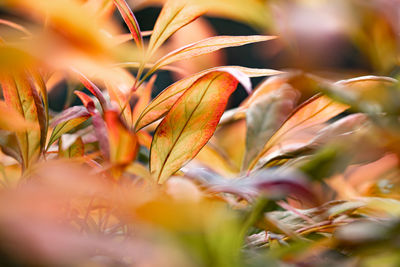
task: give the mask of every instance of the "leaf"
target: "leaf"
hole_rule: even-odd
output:
[[[73,144],[71,144],[68,148],[64,149],[62,147],[62,137],[60,140],[59,152],[59,156],[67,158],[73,158],[80,157],[84,156],[84,144],[81,137],[78,137]]]
[[[250,174],[249,176],[243,177],[238,177],[234,179],[228,178],[224,178],[215,173],[211,173],[207,170],[202,168],[198,169],[192,168],[184,172],[186,176],[196,180],[208,189],[208,191],[218,193],[231,193],[249,201],[253,201],[258,197],[262,195],[274,199],[281,199],[287,197],[287,195],[294,196],[302,200],[306,200],[314,204],[317,202],[318,198],[313,191],[310,190],[311,186],[307,181],[302,173],[288,169],[284,171],[280,170],[264,170]]]
[[[114,4],[116,5],[124,20],[129,29],[134,40],[138,47],[143,47],[143,39],[141,33],[140,28],[136,19],[132,11],[128,5],[125,0],[113,0]]]
[[[26,122],[36,124],[36,129],[16,133],[19,148],[21,155],[23,166],[24,168],[28,168],[31,164],[34,161],[38,158],[43,146],[42,145],[44,126],[45,116],[42,103],[36,89],[29,78],[27,71],[16,71],[13,73],[2,74],[0,80],[3,91],[4,98],[7,105],[15,110],[24,118]]]
[[[163,183],[168,177],[181,168],[186,162],[194,157],[212,136],[223,113],[230,95],[237,87],[238,81],[233,75],[227,72],[215,71],[205,75],[196,81],[177,101],[157,128],[153,138],[150,154],[150,168],[152,175],[156,178],[159,183]]]
[[[325,122],[349,108],[349,106],[336,102],[325,96],[321,95],[316,95],[316,96],[308,100],[298,107],[296,109],[293,113],[285,122],[264,145],[260,153],[254,159],[249,166],[248,170],[252,170],[256,165],[261,157],[265,155],[272,147],[280,142],[284,139],[302,130]]]
[[[106,123],[109,140],[110,150],[110,160],[113,165],[115,165],[114,174],[115,178],[119,176],[121,171],[120,167],[124,167],[131,163],[135,158],[137,154],[139,148],[138,141],[136,135],[127,128],[120,119],[118,111],[113,110],[107,110],[105,113],[105,123]]]
[[[123,117],[126,122],[131,124],[129,126],[133,125],[132,120],[132,111],[131,106],[126,103],[129,103],[129,99],[132,95],[132,86],[135,82],[133,75],[126,70],[122,68],[111,68],[108,72],[115,77],[111,80],[104,80],[106,87],[107,91],[109,95],[111,102],[115,102],[122,113]]]
[[[246,109],[254,102],[259,100],[257,99],[264,96],[264,95],[268,95],[272,92],[276,90],[277,90],[283,86],[290,86],[289,81],[291,77],[293,74],[289,72],[289,73],[283,75],[279,75],[267,78],[267,79],[259,84],[254,90],[251,95],[246,98],[240,105],[239,109],[245,110]]]
[[[150,57],[171,35],[184,26],[188,24],[194,20],[198,17],[205,13],[206,9],[196,4],[191,1],[185,0],[170,0],[165,3],[162,10],[160,14],[157,19],[150,40],[148,48],[148,56]]]
[[[396,84],[398,81],[395,79],[390,77],[384,76],[377,76],[369,75],[367,76],[362,76],[354,78],[352,78],[344,80],[337,81],[335,84],[340,85],[348,85],[357,84],[359,85],[364,83],[368,84],[369,83],[375,83],[373,82],[381,83]]]
[[[156,62],[154,68],[159,68],[172,63],[178,61],[195,57],[205,54],[213,52],[223,48],[240,46],[252,43],[271,40],[276,38],[276,36],[270,36],[254,35],[252,36],[219,36],[211,37],[183,47],[173,51],[163,57]]]
[[[96,110],[94,102],[89,96],[82,92],[78,91],[74,91],[74,92],[80,99],[84,105],[91,115],[92,117],[92,122],[95,134],[99,144],[99,146],[104,158],[108,160],[110,156],[109,142],[108,137],[106,125],[102,117],[98,111]]]
[[[65,110],[58,116],[53,120],[51,124],[55,126],[50,137],[47,147],[48,148],[63,134],[71,130],[85,121],[90,117],[90,113],[86,109],[85,107],[81,106],[75,106]]]
[[[197,161],[203,166],[205,166],[210,169],[225,177],[232,177],[236,175],[240,171],[222,151],[215,146],[211,145],[211,141],[204,146],[196,156],[193,161],[198,165]],[[190,168],[190,166],[187,167]]]
[[[363,126],[367,120],[367,115],[359,113],[357,114],[352,114],[340,119],[333,123],[327,126],[318,132],[316,136],[310,141],[308,145],[311,146],[320,145],[326,143],[333,138],[337,139],[338,137],[352,134]]]
[[[75,69],[71,68],[71,70],[78,74],[78,77],[82,84],[98,99],[103,110],[104,111],[108,108],[107,102],[103,94],[99,88],[92,82],[82,73]]]
[[[14,133],[7,131],[0,130],[0,146],[3,153],[17,160],[20,164],[24,164],[17,137]]]
[[[99,112],[96,109],[96,111],[92,116],[92,122],[95,133],[96,136],[99,144],[100,149],[105,159],[108,160],[110,159],[110,147],[108,133],[106,124]]]
[[[141,93],[137,92],[139,98],[133,109],[132,114],[132,123],[131,125],[136,122],[143,110],[144,110],[151,100],[151,95],[154,85],[156,78],[157,80],[157,75],[153,75],[148,82]]]
[[[326,144],[330,141],[338,141],[339,138],[348,136],[352,134],[361,129],[361,127],[365,126],[365,122],[367,121],[367,115],[359,113],[357,114],[352,114],[340,119],[316,132],[313,137],[311,137],[307,140],[302,140],[295,145],[289,142],[280,146],[278,150],[270,153],[265,157],[261,159],[263,165],[268,163],[272,161],[287,158],[292,158],[300,155],[306,153],[313,151],[321,146]]]
[[[37,92],[41,95],[41,100],[38,94],[33,94],[36,99],[38,111],[38,115],[41,133],[41,138],[40,142],[41,146],[41,151],[45,147],[46,143],[49,124],[49,109],[47,89],[46,85],[43,80],[43,78],[39,72],[33,68],[27,69],[27,75],[29,75],[29,79],[32,86],[36,88]],[[44,110],[43,108],[44,105]]]
[[[83,52],[99,55],[108,51],[108,45],[107,38],[100,33],[101,28],[99,27],[104,23],[100,23],[99,18],[86,7],[79,1],[61,0],[54,1],[38,0],[33,2],[29,0],[14,0],[10,1],[5,1],[7,5],[12,7],[26,16],[30,16],[34,19],[46,25],[47,28],[52,29],[52,32],[63,38],[63,41],[66,46],[70,45],[74,48]],[[51,40],[47,40],[49,43]]]
[[[164,116],[177,100],[197,79],[206,74],[215,71],[222,71],[231,69],[236,70],[244,74],[249,77],[259,77],[278,74],[282,72],[274,70],[268,69],[256,69],[248,68],[237,66],[224,66],[220,67],[213,68],[200,72],[189,77],[178,81],[165,89],[148,105],[139,117],[136,123],[135,127],[136,131],[148,125]]]
[[[283,88],[282,89],[259,98],[257,102],[252,103],[246,113],[246,122],[247,126],[246,137],[246,150],[242,169],[246,169],[254,158],[261,152],[266,141],[270,139],[275,132],[284,122],[294,108],[297,101],[298,95],[294,89]]]
[[[95,104],[93,100],[86,94],[80,91],[74,91],[74,94],[79,97],[79,98],[89,113],[93,115],[94,114],[96,110],[95,109]]]
[[[32,122],[26,121],[22,115],[19,112],[12,108],[6,105],[5,101],[0,101],[0,128],[1,130],[5,130],[13,132],[22,132],[30,130],[36,130],[38,129],[38,125]]]

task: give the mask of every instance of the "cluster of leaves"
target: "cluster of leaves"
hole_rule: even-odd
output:
[[[3,97],[0,103],[1,190],[0,195],[0,261],[6,265],[46,265],[209,266],[319,266],[337,264],[352,266],[371,266],[377,263],[395,267],[399,264],[400,212],[399,188],[400,90],[398,79],[382,76],[365,76],[337,81],[298,71],[282,71],[234,66],[223,66],[207,69],[180,79],[166,88],[155,99],[151,97],[158,70],[181,71],[173,63],[203,55],[222,49],[275,39],[275,36],[215,36],[163,53],[162,44],[176,32],[210,10],[219,14],[227,7],[225,1],[166,1],[151,32],[142,32],[130,6],[123,0],[91,0],[83,1],[61,0],[6,0],[1,5],[20,20],[26,14],[26,22],[17,23],[9,19],[0,19],[5,30],[0,33],[0,83]],[[68,83],[83,105],[68,107],[58,114],[49,108],[48,93],[63,81]],[[250,94],[239,107],[225,111],[228,100],[239,84]],[[235,8],[244,5],[232,0],[232,9],[225,12],[235,19],[246,20]],[[117,10],[131,34],[123,34],[113,16]],[[253,23],[262,21],[256,2],[243,10],[255,14]],[[250,78],[270,76],[253,90]],[[138,70],[132,74],[127,67]]]

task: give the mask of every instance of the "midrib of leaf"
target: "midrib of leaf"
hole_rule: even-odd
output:
[[[273,138],[275,139],[267,148],[262,150],[259,155],[253,161],[249,168],[249,170],[253,169],[257,162],[261,157],[264,154],[274,145],[275,141],[276,140],[285,135],[292,130],[300,125],[304,122],[314,117],[320,113],[333,103],[335,101],[330,101],[329,103],[315,113],[308,117],[304,119],[295,125],[288,129],[282,133],[276,136],[272,136],[269,140],[270,140]],[[290,119],[290,115],[289,118],[287,121]],[[281,125],[284,125],[285,121],[284,123]]]
[[[177,137],[163,162],[160,172],[157,178],[158,181],[168,160],[173,150],[181,136],[188,124],[191,118],[201,103],[203,99],[209,88],[214,81],[216,79],[222,75],[223,74],[219,74],[210,81],[200,99],[186,121],[182,129],[179,133]]]

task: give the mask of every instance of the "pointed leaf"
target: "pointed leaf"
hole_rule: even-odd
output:
[[[291,169],[281,170],[262,170],[251,174],[245,177],[238,177],[234,179],[221,177],[220,175],[211,172],[206,169],[200,168],[188,168],[185,172],[186,176],[196,180],[209,190],[208,191],[220,193],[220,192],[233,194],[252,202],[261,195],[263,195],[273,199],[281,199],[287,197],[288,195],[293,196],[301,200],[304,200],[314,204],[318,201],[318,198],[312,190],[310,190],[310,185],[302,173]]]
[[[32,81],[34,85],[38,90],[42,98],[43,103],[44,107],[44,111],[45,119],[43,123],[41,124],[45,124],[42,127],[42,138],[41,142],[43,147],[45,146],[46,139],[47,137],[47,133],[49,125],[49,108],[48,97],[47,88],[42,76],[41,76],[39,72],[34,69],[30,69],[30,73],[32,78]]]
[[[66,133],[85,121],[90,117],[90,113],[86,109],[85,107],[81,106],[75,106],[65,110],[58,116],[53,120],[51,124],[55,126],[50,137],[47,147],[50,147],[62,134]]]
[[[98,111],[96,110],[94,102],[89,96],[84,93],[79,91],[75,91],[74,93],[78,96],[84,105],[85,107],[92,117],[92,124],[94,129],[95,135],[98,141],[100,149],[102,153],[104,158],[108,160],[110,156],[109,142],[108,137],[107,128],[105,123],[102,117]]]
[[[246,123],[247,127],[246,136],[246,150],[243,165],[243,169],[246,169],[252,160],[261,152],[266,141],[270,139],[275,132],[283,123],[294,108],[298,97],[297,91],[287,88],[283,88],[263,97],[259,98],[257,102],[252,103],[246,113]]]
[[[124,20],[129,29],[134,40],[138,47],[142,47],[143,45],[143,39],[141,33],[140,28],[136,19],[132,11],[128,5],[125,0],[113,0],[114,4],[116,5]]]
[[[96,113],[95,112],[95,104],[93,100],[86,94],[80,91],[74,91],[74,94],[79,97],[84,106],[90,114]]]
[[[294,112],[266,143],[261,151],[255,159],[251,163],[248,170],[252,170],[256,165],[259,159],[269,151],[272,147],[280,142],[284,139],[302,130],[325,122],[346,110],[349,106],[336,102],[325,96],[317,95],[299,106]]]
[[[97,111],[93,114],[92,115],[92,122],[95,134],[97,138],[99,145],[101,151],[103,156],[106,160],[110,160],[110,147],[108,133],[106,124],[99,112],[96,110]]]
[[[156,178],[159,183],[163,183],[167,178],[182,167],[186,162],[194,157],[212,136],[223,113],[230,95],[237,87],[238,81],[233,75],[227,72],[215,71],[205,75],[196,81],[177,101],[157,128],[153,140],[151,148],[150,167],[152,175]]]
[[[154,27],[153,32],[150,39],[148,50],[148,55],[151,56],[171,35],[184,26],[188,24],[194,20],[198,17],[205,13],[205,8],[198,5],[188,0],[168,0],[165,4],[158,18]]]
[[[103,111],[107,109],[107,102],[103,94],[99,88],[92,82],[82,73],[75,69],[73,69],[71,70],[78,74],[78,77],[82,84],[98,99],[103,110]]]
[[[114,167],[114,175],[116,178],[120,175],[121,167],[123,168],[132,162],[136,156],[139,148],[137,136],[127,128],[120,119],[118,111],[112,110],[107,110],[105,113],[105,121],[107,128],[109,138],[110,152],[110,160]]]
[[[360,130],[365,124],[367,120],[367,116],[364,114],[358,113],[356,114],[352,114],[340,119],[335,122],[324,127],[307,140],[296,141],[296,145],[289,142],[280,146],[279,149],[270,153],[265,157],[261,158],[262,165],[269,163],[273,161],[287,158],[291,158],[302,154],[308,152],[318,149],[322,145],[324,145],[331,141],[337,140],[338,138],[348,136]]]
[[[110,101],[116,103],[119,109],[122,114],[125,121],[131,125],[132,117],[132,111],[131,107],[128,103],[132,97],[132,86],[135,82],[133,75],[126,70],[122,68],[113,68],[109,70],[110,75],[114,75],[114,79],[110,80],[104,80],[106,88],[110,98]]]
[[[249,77],[259,77],[278,74],[282,72],[274,70],[268,69],[256,69],[248,68],[237,66],[223,66],[219,67],[213,68],[200,72],[189,77],[178,81],[167,88],[160,93],[145,109],[139,117],[136,123],[135,129],[138,131],[139,130],[164,116],[177,100],[197,79],[206,74],[215,71],[222,71],[230,69],[236,70],[244,74]]]
[[[154,65],[158,68],[168,65],[174,62],[195,57],[205,54],[213,52],[223,48],[240,46],[252,43],[271,40],[276,38],[276,36],[270,36],[254,35],[252,36],[217,36],[205,39],[189,45],[183,47],[171,52],[157,61]]]

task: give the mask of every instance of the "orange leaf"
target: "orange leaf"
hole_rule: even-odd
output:
[[[167,178],[182,167],[186,162],[194,157],[212,136],[223,113],[230,95],[237,87],[238,81],[233,75],[227,72],[215,71],[205,75],[196,81],[177,101],[157,128],[153,140],[150,155],[150,168],[152,175],[156,178],[159,183],[163,183]]]
[[[223,66],[219,67],[213,68],[200,72],[189,77],[178,81],[167,88],[163,91],[144,109],[142,113],[139,117],[136,123],[135,128],[137,131],[146,126],[159,119],[164,116],[177,100],[197,79],[206,74],[215,71],[222,71],[232,69],[240,72],[244,74],[249,77],[259,77],[278,74],[282,72],[274,70],[268,69],[256,69],[248,68],[237,66]]]
[[[203,165],[221,175],[225,177],[235,177],[240,171],[222,151],[215,146],[213,146],[210,141],[208,144],[204,146],[196,156],[193,160],[199,162]]]
[[[132,111],[130,105],[127,104],[130,93],[135,80],[132,74],[122,68],[114,68],[109,70],[110,75],[112,75],[115,77],[111,80],[104,80],[106,88],[110,97],[111,102],[115,102],[122,113],[124,120],[128,123],[130,123],[132,119]]]
[[[195,57],[222,49],[223,48],[240,46],[252,43],[271,40],[276,38],[276,36],[270,36],[254,35],[252,36],[219,36],[211,37],[183,47],[173,51],[168,54],[160,59],[155,63],[155,68],[159,68],[172,63],[178,61]]]
[[[109,139],[110,151],[110,159],[111,163],[117,166],[125,166],[133,161],[138,151],[138,143],[136,135],[130,131],[123,123],[120,119],[118,112],[113,110],[107,110],[105,113],[105,122],[107,126],[107,130]]]
[[[107,109],[107,102],[103,94],[99,88],[92,82],[82,73],[79,71],[75,69],[71,68],[77,75],[78,73],[78,77],[81,83],[98,99],[103,110],[103,111]]]
[[[3,74],[0,79],[1,84],[5,101],[9,107],[14,109],[28,122],[37,125],[37,129],[15,133],[17,137],[23,165],[26,169],[30,166],[32,162],[37,159],[44,145],[43,141],[44,139],[45,125],[46,115],[41,100],[35,87],[26,71],[17,71],[13,73]]]
[[[80,91],[74,91],[74,94],[79,97],[79,98],[89,113],[93,115],[93,114],[95,111],[95,104],[93,100],[86,94]]]
[[[296,109],[283,124],[266,143],[260,153],[251,162],[248,169],[251,170],[255,167],[261,157],[265,155],[272,147],[287,138],[307,128],[318,125],[325,122],[346,110],[349,106],[336,102],[325,96],[317,95],[299,106]]]
[[[154,83],[157,77],[156,75],[153,75],[149,81],[146,85],[144,89],[138,97],[140,97],[139,98],[133,109],[132,116],[132,122],[136,122],[142,112],[146,107],[150,101],[151,100],[151,96],[152,90],[154,86]]]
[[[22,115],[19,112],[12,108],[6,105],[5,101],[0,101],[0,129],[15,132],[21,132],[29,130],[37,130],[38,126],[38,125],[32,122],[26,121]]]

